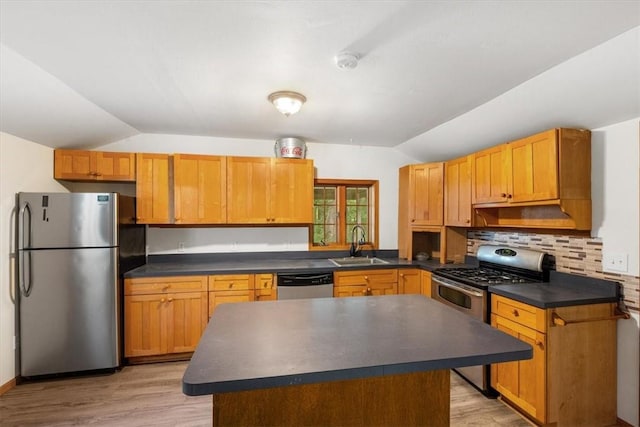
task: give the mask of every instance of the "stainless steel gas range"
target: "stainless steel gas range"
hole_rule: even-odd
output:
[[[455,309],[480,320],[486,323],[490,321],[490,305],[488,287],[503,284],[522,284],[544,282],[549,280],[549,257],[546,253],[527,249],[515,248],[505,246],[483,245],[478,248],[476,257],[479,263],[477,268],[461,267],[436,269],[433,273],[431,294],[433,298]],[[455,369],[456,371],[486,395],[493,396],[489,381],[489,366],[475,366]]]

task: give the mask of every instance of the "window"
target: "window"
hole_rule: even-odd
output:
[[[311,246],[320,249],[346,249],[351,244],[353,227],[359,225],[363,227],[365,231],[364,239],[367,245],[377,248],[378,244],[378,229],[377,225],[378,203],[378,182],[367,180],[342,180],[316,179],[314,189],[314,222],[311,228]],[[356,239],[360,240],[362,236],[361,231],[357,231]]]

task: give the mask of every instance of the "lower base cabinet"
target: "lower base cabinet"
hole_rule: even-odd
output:
[[[124,349],[125,357],[129,358],[178,354],[194,351],[207,324],[207,285],[206,276],[186,276],[182,277],[142,278],[125,279],[124,300]]]
[[[370,270],[343,270],[334,272],[334,297],[364,296],[375,295],[389,295],[398,294],[398,269],[372,269]]]
[[[542,309],[499,296],[492,295],[491,325],[531,345],[533,349],[533,359],[491,365],[491,385],[511,404],[540,425],[555,424],[559,427],[566,426],[603,426],[616,424],[616,335],[615,304],[609,303]]]
[[[225,303],[231,303],[257,301],[275,300],[278,292],[274,286],[274,281],[273,274],[239,274],[237,275],[213,275],[208,277],[208,288],[209,292],[208,311],[208,317],[210,318],[218,305]]]
[[[417,269],[398,269],[398,294],[421,294],[421,270]]]

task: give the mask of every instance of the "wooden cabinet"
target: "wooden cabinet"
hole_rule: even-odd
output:
[[[540,424],[546,424],[591,426],[616,425],[616,327],[615,304],[609,303],[542,309],[492,294],[491,325],[529,344],[533,347],[533,359],[491,365],[491,384],[506,400]]]
[[[398,269],[398,294],[422,294],[421,283],[421,270],[417,269]]]
[[[120,152],[108,152],[77,150],[54,150],[54,179],[78,181],[116,181],[133,182],[136,178],[136,165],[134,153]]]
[[[444,224],[448,226],[454,226],[469,227],[475,225],[473,209],[471,200],[472,186],[471,176],[472,172],[473,156],[466,156],[445,163],[444,202]]]
[[[226,176],[226,157],[183,154],[176,154],[172,156],[173,168],[173,180],[175,224],[219,224],[226,223],[226,199],[227,195]]]
[[[591,202],[590,197],[591,167],[591,131],[572,129],[552,129],[541,133],[484,150],[474,155],[473,174],[473,203],[486,226],[589,230],[591,226]]]
[[[421,273],[421,294],[426,296],[430,298],[431,296],[432,277],[432,273],[431,272],[422,270]]]
[[[125,357],[132,358],[150,356],[160,356],[193,352],[207,323],[207,282],[205,276],[180,276],[174,277],[125,279],[124,290],[124,325]]]
[[[158,154],[138,153],[136,156],[136,200],[137,222],[145,224],[168,224],[172,222],[172,213],[170,209],[170,202],[172,199],[172,195],[169,178],[170,156],[166,154]]]
[[[227,178],[228,188],[228,199],[227,222],[239,224],[303,224],[312,222],[313,202],[313,164],[311,160],[273,158],[229,157]]]
[[[209,302],[208,303],[208,317],[212,316],[215,309],[219,305],[225,303],[246,302],[254,300],[254,280],[255,278],[253,274],[237,274],[235,275],[213,275],[208,277]]]
[[[412,255],[412,232],[417,229],[422,229],[429,227],[439,230],[443,223],[443,208],[444,204],[443,193],[443,184],[444,162],[408,165],[399,169],[398,241],[399,257],[411,259]]]
[[[275,284],[274,275],[269,273],[270,274],[256,274],[254,279],[255,289],[255,301],[268,301],[277,299],[277,290]]]
[[[372,269],[370,270],[342,270],[334,272],[334,297],[358,296],[379,295],[390,295],[398,293],[398,269]]]
[[[507,180],[509,175],[507,169],[507,150],[505,144],[493,147],[473,154],[473,187],[472,200],[473,204],[492,203],[501,203],[507,201],[508,189],[508,185]]]

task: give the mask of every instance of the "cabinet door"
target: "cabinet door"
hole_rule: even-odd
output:
[[[398,294],[421,294],[421,271],[418,269],[398,269]]]
[[[272,222],[270,212],[271,168],[271,158],[236,157],[227,157],[227,222],[242,224],[260,224]]]
[[[547,421],[546,406],[546,335],[496,315],[492,314],[492,326],[531,345],[533,349],[533,359],[491,365],[491,384],[497,391],[543,425]]]
[[[371,295],[375,296],[382,295],[394,295],[398,294],[398,283],[372,279],[367,287],[367,295]]]
[[[511,162],[509,199],[513,202],[522,202],[557,199],[559,197],[558,190],[558,149],[556,129],[548,131],[507,144]]]
[[[271,172],[272,186],[270,194],[270,214],[271,222],[280,223],[311,223],[313,219],[313,198],[314,176],[313,164],[312,160],[288,159],[277,158],[272,160],[273,164]]]
[[[170,194],[169,185],[169,156],[165,154],[154,154],[138,153],[136,156],[136,195],[137,201],[136,206],[138,223],[157,224],[167,224],[171,222],[169,207]]]
[[[208,301],[208,316],[211,317],[215,310],[218,305],[228,303],[248,302],[254,300],[254,290],[238,290],[236,291],[215,291],[209,292]]]
[[[164,326],[163,310],[167,300],[167,296],[163,294],[151,294],[147,295],[124,296],[124,333],[125,357],[149,356],[165,354],[167,346],[167,337],[164,331],[165,325]]]
[[[96,179],[107,181],[125,181],[132,182],[136,180],[135,167],[136,164],[135,153],[119,152],[96,152]]]
[[[95,152],[82,150],[54,150],[54,179],[90,181],[96,180],[96,163]]]
[[[432,273],[428,271],[421,271],[421,291],[422,295],[424,295],[428,297],[431,297],[432,275]]]
[[[444,163],[431,163],[429,164],[412,165],[410,175],[410,194],[409,201],[411,220],[410,218],[411,225],[443,225],[443,183]]]
[[[173,160],[175,224],[217,224],[226,222],[226,199],[227,195],[226,176],[226,157],[218,156],[209,156],[182,154],[175,154]]]
[[[168,294],[165,306],[167,346],[167,353],[181,353],[194,351],[206,326],[208,319],[208,315],[207,292],[195,292],[193,293],[180,293]]]
[[[472,226],[473,213],[471,199],[471,174],[472,156],[465,156],[465,157],[450,161],[445,163],[445,183],[444,187],[445,201],[445,225],[467,227]]]
[[[367,296],[368,292],[367,287],[363,285],[347,285],[345,286],[334,286],[334,297],[342,297],[363,296]]]
[[[476,153],[474,154],[473,173],[473,189],[472,200],[474,204],[507,202],[508,187],[507,183],[508,175],[505,170],[508,166],[506,159],[506,149],[504,145],[500,145]]]

